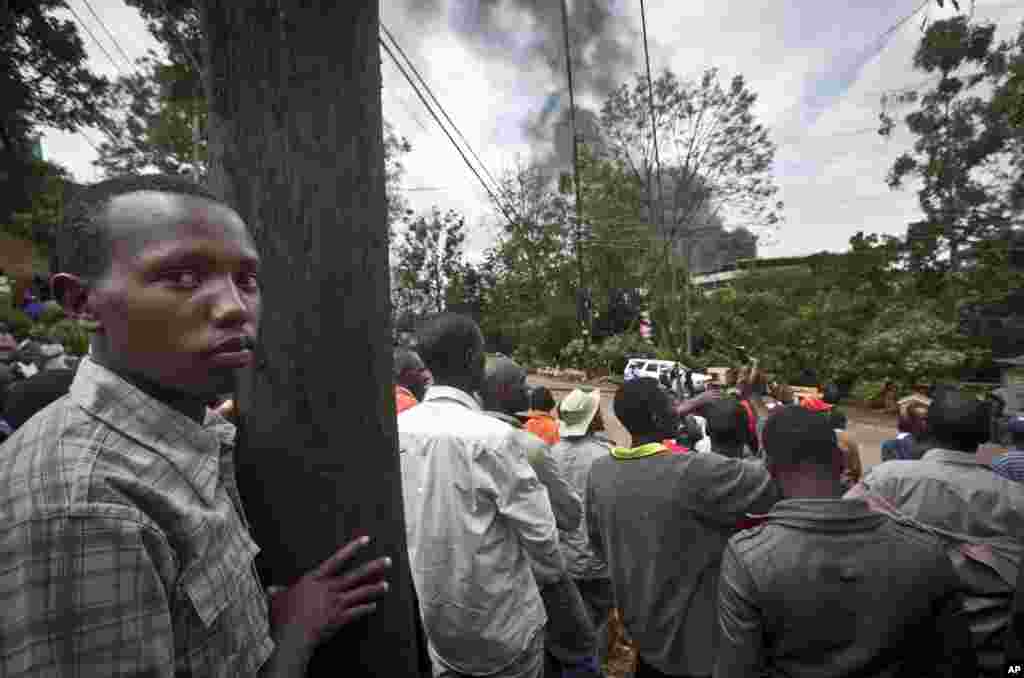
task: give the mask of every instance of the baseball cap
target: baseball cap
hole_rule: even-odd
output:
[[[585,435],[599,408],[601,395],[600,390],[592,389],[585,391],[581,389],[574,389],[561,402],[558,408],[560,422],[559,429],[560,436],[565,437],[581,436]]]

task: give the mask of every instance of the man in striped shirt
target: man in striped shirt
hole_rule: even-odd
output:
[[[1011,418],[1008,424],[1008,432],[1011,437],[1012,447],[1007,453],[994,459],[992,465],[995,472],[1011,480],[1024,483],[1024,415],[1018,415]]]

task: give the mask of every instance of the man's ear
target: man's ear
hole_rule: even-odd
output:
[[[92,310],[89,298],[90,292],[88,285],[77,275],[65,273],[58,273],[51,278],[51,287],[55,297],[64,309],[69,318],[79,321],[88,329],[95,330],[99,329],[99,321]]]

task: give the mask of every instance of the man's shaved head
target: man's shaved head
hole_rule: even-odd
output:
[[[504,412],[510,414],[529,409],[528,394],[525,383],[526,371],[512,359],[505,357],[500,357],[493,360],[486,370],[482,392],[485,407],[490,410]]]
[[[143,191],[164,193],[171,197],[176,195],[191,196],[219,204],[224,204],[217,196],[207,189],[182,177],[163,175],[136,175],[114,178],[86,187],[73,200],[66,211],[62,226],[57,234],[56,249],[56,271],[74,274],[86,280],[94,280],[103,276],[110,267],[115,236],[122,234],[112,232],[119,225],[111,222],[110,206],[113,200],[121,196]],[[125,224],[121,223],[118,231],[124,231]]]

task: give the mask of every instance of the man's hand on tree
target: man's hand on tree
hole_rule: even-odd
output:
[[[369,543],[369,537],[362,537],[349,543],[316,568],[305,575],[287,589],[269,587],[271,626],[276,635],[297,634],[305,645],[312,648],[327,640],[342,627],[370,614],[376,609],[375,600],[387,592],[389,585],[383,578],[392,563],[390,558],[380,558],[365,564],[348,573],[344,567],[356,553]]]

